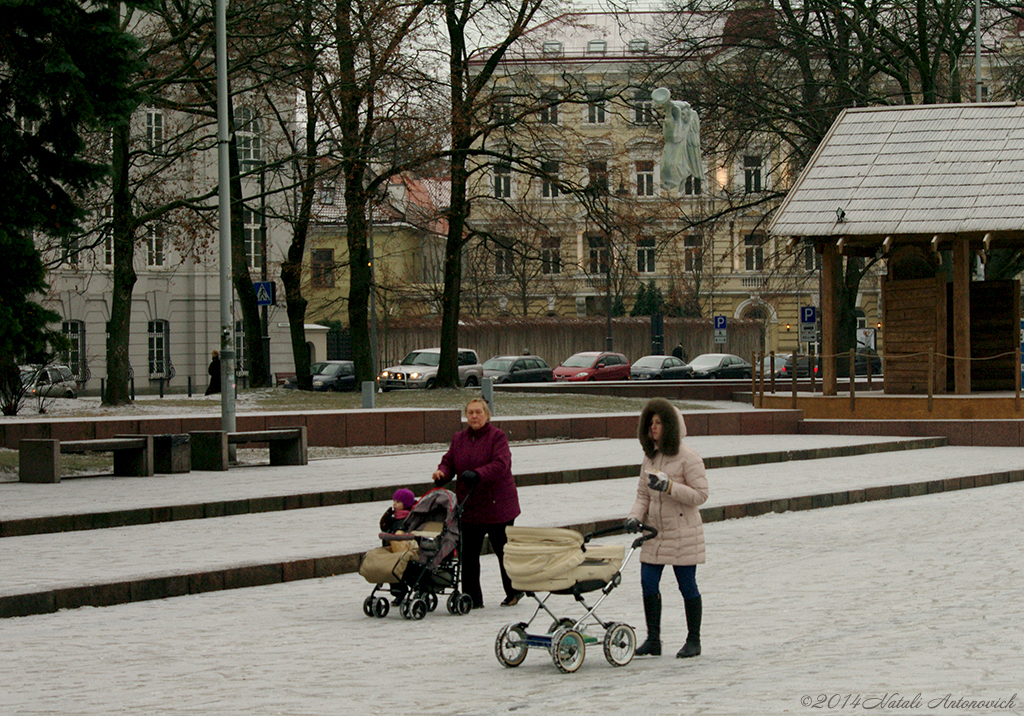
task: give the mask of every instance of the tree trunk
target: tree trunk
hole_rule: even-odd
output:
[[[112,166],[112,201],[113,285],[110,299],[111,311],[109,319],[106,352],[107,377],[102,404],[112,406],[129,404],[131,400],[129,385],[131,367],[130,363],[129,346],[133,289],[137,279],[133,263],[134,253],[135,221],[132,214],[129,187],[129,127],[126,123],[117,125],[112,132],[113,151]]]

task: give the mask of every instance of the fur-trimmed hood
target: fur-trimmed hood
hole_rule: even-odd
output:
[[[681,412],[667,400],[662,398],[653,398],[647,403],[641,414],[638,427],[638,437],[645,455],[650,458],[660,451],[663,455],[674,456],[679,453],[683,438],[686,436],[686,428]],[[649,435],[650,424],[654,415],[660,416],[663,426],[663,432],[660,446],[656,445]]]

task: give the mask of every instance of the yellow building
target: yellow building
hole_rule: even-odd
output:
[[[726,32],[730,22],[695,13],[588,13],[563,16],[536,29],[510,50],[494,82],[490,121],[495,125],[480,147],[494,152],[477,167],[471,226],[480,236],[472,241],[463,286],[462,310],[480,315],[603,315],[610,300],[613,310],[629,312],[641,286],[657,285],[666,299],[688,314],[762,320],[765,332],[764,350],[807,350],[799,340],[799,307],[818,305],[820,257],[810,248],[771,239],[765,231],[766,217],[778,202],[766,198],[795,179],[767,139],[705,154],[702,176],[689,178],[678,190],[661,187],[662,111],[653,101],[651,92],[662,85],[673,89],[687,65],[670,44],[680,38]],[[874,273],[863,279],[857,302],[862,329],[877,328],[878,280]]]

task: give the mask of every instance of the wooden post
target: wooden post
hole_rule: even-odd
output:
[[[856,354],[855,349],[850,348],[849,351],[849,367],[850,383],[849,387],[850,395],[850,410],[852,414],[855,410],[855,358]]]
[[[970,300],[970,251],[968,239],[962,238],[954,241],[953,246],[953,321],[954,389],[957,394],[969,394],[971,390],[971,369]]]
[[[935,353],[934,349],[930,349],[929,352],[928,375],[928,389],[927,408],[928,412],[932,412],[933,404],[934,383],[935,363]]]
[[[791,406],[794,411],[797,407],[798,378],[799,354],[795,352],[792,355],[792,363],[793,367],[791,372],[792,386],[792,393]]]
[[[769,365],[771,370],[770,381],[770,392],[774,395],[776,391],[775,384],[775,380],[776,374],[774,369],[775,361],[775,354],[774,350],[769,352]]]
[[[821,299],[822,327],[821,356],[823,372],[822,381],[823,395],[832,396],[837,395],[836,346],[837,321],[835,296],[838,279],[837,270],[839,256],[836,244],[830,241],[822,243]]]
[[[751,375],[752,385],[751,383],[752,399],[752,406],[756,407],[760,407],[757,403],[757,374],[756,351],[751,351],[751,362],[752,368]]]
[[[814,344],[812,342],[809,346],[809,364],[810,386],[810,391],[812,395],[816,392],[816,373],[815,369],[816,365]]]

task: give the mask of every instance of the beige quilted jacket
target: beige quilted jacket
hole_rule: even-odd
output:
[[[696,452],[681,443],[686,434],[685,425],[681,413],[666,400],[657,398],[650,401],[641,414],[638,436],[645,453],[637,490],[637,498],[628,516],[658,529],[658,536],[644,543],[641,552],[641,562],[670,565],[692,565],[705,563],[705,542],[699,508],[708,498],[708,487],[703,460]],[[670,490],[664,493],[649,488],[647,474],[654,471],[664,472],[670,480]],[[648,434],[652,415],[660,415],[664,427],[661,445],[655,445]]]

